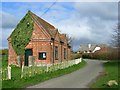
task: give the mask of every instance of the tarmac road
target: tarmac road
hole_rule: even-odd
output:
[[[103,65],[104,61],[94,60],[90,60],[86,59],[85,61],[87,62],[87,65],[81,69],[78,70],[69,74],[65,75],[55,78],[48,80],[36,85],[28,87],[26,88],[89,88],[88,85],[88,84],[96,78],[99,74],[99,73],[103,71]]]

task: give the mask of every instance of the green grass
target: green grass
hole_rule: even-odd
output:
[[[106,85],[107,82],[111,80],[116,80],[119,84],[120,81],[118,80],[120,77],[118,79],[118,62],[112,62],[108,61],[110,62],[104,63],[105,71],[106,74],[99,77],[97,81],[90,87],[95,88],[116,88],[120,87],[120,86],[118,86],[114,85],[110,87]]]
[[[22,78],[21,80],[20,76],[21,72],[21,68],[14,66],[12,66],[12,78],[13,79],[9,80],[2,81],[2,88],[24,88],[28,86],[37,84],[46,80],[48,80],[52,78],[58,77],[72,72],[77,70],[83,67],[84,65],[85,67],[86,62],[83,60],[82,62],[76,65],[71,66],[71,67],[59,70],[53,72],[49,72],[41,74],[26,78]]]
[[[2,68],[6,68],[8,65],[8,55],[2,55],[2,62],[1,66],[2,64]]]

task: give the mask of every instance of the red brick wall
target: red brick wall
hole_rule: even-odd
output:
[[[64,45],[62,47],[62,61],[68,60],[67,59],[67,55],[66,58],[65,60],[64,58],[64,48],[66,48],[66,52],[67,54],[66,55],[68,54],[67,50],[67,46],[64,42]]]
[[[71,58],[71,48],[68,48],[68,60],[72,59]]]
[[[8,42],[8,49],[9,47],[8,56],[8,65],[15,64],[16,64],[16,58],[17,56],[10,42]]]
[[[36,60],[36,62],[37,64],[42,63],[46,63],[46,64],[50,63],[50,59],[51,53],[50,54],[51,49],[50,51],[51,48],[49,35],[44,31],[42,27],[41,27],[36,24],[34,24],[34,31],[33,31],[31,40],[32,40],[26,47],[26,49],[32,48],[33,52],[33,56],[35,56]],[[38,59],[39,55],[38,56],[39,52],[46,52],[47,55],[46,60],[40,60]]]
[[[54,61],[55,63],[59,63],[61,58],[61,54],[60,51],[61,47],[60,44],[60,40],[59,33],[57,32],[54,39],[54,58],[55,60]],[[58,48],[58,59],[55,59],[55,47],[56,45]]]
[[[59,63],[61,58],[61,54],[60,51],[61,47],[59,42],[55,42],[54,47],[54,49],[56,45],[58,48],[58,59],[55,59],[55,48],[54,51],[54,57],[55,61],[53,62],[58,63]]]

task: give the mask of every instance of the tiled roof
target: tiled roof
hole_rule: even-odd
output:
[[[27,13],[30,13],[34,20],[40,24],[46,31],[50,34],[51,38],[54,38],[56,34],[58,31],[53,25],[49,24],[49,23],[38,16],[30,11]],[[60,40],[63,42],[65,42],[66,38],[66,34],[60,34],[59,32]]]
[[[79,51],[89,51],[89,50],[93,51],[96,47],[98,45],[91,45],[90,49],[89,47],[86,43],[85,45],[81,45]]]
[[[79,51],[88,51],[89,50],[88,45],[81,45]]]
[[[30,11],[27,13],[30,13],[34,20],[40,24],[46,31],[50,34],[51,38],[54,38],[56,34],[58,31],[53,25],[49,24],[49,23],[38,16]],[[60,34],[59,32],[60,40],[63,42],[65,42],[66,39],[66,35],[64,34]]]
[[[89,50],[93,51],[97,46],[98,45],[91,45],[91,48],[90,46]]]
[[[66,38],[66,34],[60,34],[60,38],[62,42],[65,42]]]
[[[38,16],[30,11],[27,13],[31,13],[30,14],[37,23],[38,21],[39,25],[40,25],[50,34],[53,39],[55,35],[57,31],[57,30],[53,25],[49,24],[49,23]]]
[[[80,46],[79,51],[87,51],[91,50],[92,51],[97,47],[102,47],[100,48],[107,47],[107,45],[103,44],[97,44],[99,45],[95,44],[91,44],[91,47],[89,48],[88,44],[83,44],[81,45]]]

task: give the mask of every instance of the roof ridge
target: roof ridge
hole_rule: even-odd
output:
[[[48,31],[48,30],[45,29],[43,25],[41,25],[41,23],[39,23],[39,22],[35,17],[35,16],[33,16],[33,14],[36,15],[30,11],[27,12],[31,14],[29,15],[31,15],[33,20],[37,21],[39,25],[40,24],[45,30],[49,33],[50,37],[51,35]],[[38,16],[36,14],[37,18]]]
[[[35,14],[33,12],[29,11],[27,12],[32,16],[34,20],[38,22],[47,32],[51,37],[54,37],[54,33],[53,29],[57,29],[55,27],[46,21]]]
[[[29,10],[28,13],[30,13],[33,17],[33,15],[37,17],[42,20],[42,21],[46,23],[52,27],[55,28],[52,24],[49,23],[45,20],[34,13]]]

